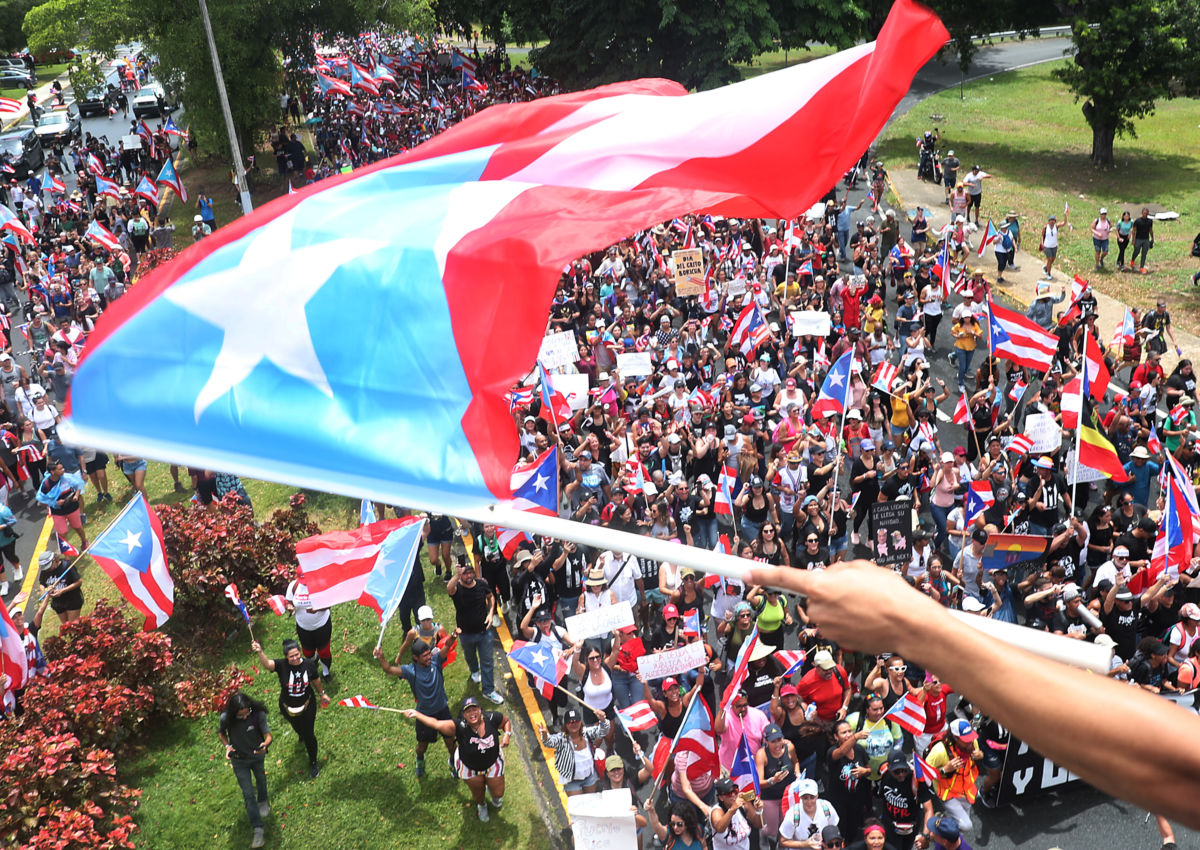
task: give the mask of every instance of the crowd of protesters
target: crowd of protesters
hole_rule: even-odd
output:
[[[1191,590],[1194,568],[1129,587],[1148,568],[1163,508],[1157,480],[1166,452],[1197,482],[1196,376],[1185,359],[1167,376],[1159,363],[1172,328],[1162,302],[1118,350],[1107,347],[1086,286],[1057,314],[1046,286],[1028,312],[1060,340],[1053,367],[1042,375],[988,354],[990,275],[970,266],[969,201],[947,233],[949,268],[921,207],[913,218],[876,203],[855,205],[832,191],[809,214],[791,222],[688,216],[658,224],[567,266],[550,309],[547,331],[572,333],[575,357],[550,372],[587,375],[591,398],[564,418],[543,409],[539,399],[512,405],[525,463],[559,448],[560,513],[577,521],[730,552],[747,559],[814,572],[844,558],[905,553],[889,567],[942,606],[1113,646],[1112,677],[1156,693],[1191,691],[1200,671],[1200,585]],[[617,552],[478,526],[472,559],[452,553],[445,518],[433,518],[429,559],[448,580],[458,623],[449,633],[422,607],[395,662],[377,656],[383,670],[410,682],[422,773],[428,744],[443,739],[451,772],[468,783],[481,821],[501,805],[509,720],[468,697],[452,717],[440,669],[460,641],[482,696],[498,706],[491,630],[498,614],[514,633],[570,659],[564,689],[544,704],[543,738],[568,795],[624,786],[634,791],[641,846],[736,848],[965,847],[975,805],[1004,805],[1000,792],[1007,733],[936,676],[896,654],[866,655],[823,636],[804,599]],[[147,249],[172,247],[174,227],[131,185],[169,154],[173,141],[159,127],[136,152],[92,138],[47,158],[50,174],[75,173],[77,192],[55,194],[41,178],[10,179],[1,199],[30,232],[3,249],[0,283],[6,349],[15,322],[32,352],[28,368],[1,354],[3,471],[19,489],[18,466],[38,452],[49,457],[46,480],[98,483],[109,458],[57,446],[48,393],[62,404],[83,339],[100,313],[123,294]],[[279,175],[307,183],[402,152],[485,106],[555,94],[555,82],[510,66],[506,55],[472,56],[398,36],[371,35],[326,45],[314,69],[291,68],[273,146]],[[1011,444],[1032,412],[1062,418],[1063,387],[1078,374],[1085,337],[1104,352],[1111,372],[1130,366],[1127,392],[1110,389],[1100,413],[1130,480],[1070,483],[1062,470],[1074,433],[1066,429],[1059,449],[1031,456]],[[263,705],[240,695],[228,705],[220,726],[259,846],[269,803],[260,765],[272,738]],[[281,660],[262,659],[281,676],[281,712],[305,716],[312,775],[319,773],[311,719],[328,673],[304,646],[288,644]],[[694,752],[653,763],[657,740],[672,738],[697,697],[711,713],[722,777],[693,772]],[[565,630],[565,617],[619,603],[631,605],[636,626],[578,642]],[[1009,568],[985,568],[987,540],[1000,532],[1044,537],[1044,554]],[[637,658],[699,642],[707,663],[665,680],[642,680]],[[813,413],[830,365],[853,351],[846,407]],[[909,503],[911,523],[898,550],[872,525],[871,506],[881,502]],[[680,295],[668,259],[692,246],[703,252],[704,291]],[[759,776],[759,794],[744,794],[728,777],[743,739]],[[925,720],[917,732],[899,727],[887,713],[904,699],[921,706]],[[1000,275],[1021,250],[1015,213],[1002,226]],[[656,728],[630,733],[615,713],[644,701]],[[129,185],[119,198],[96,196],[92,159],[102,174]],[[971,516],[965,498],[973,481],[988,481],[994,499]],[[192,236],[202,238],[216,228],[211,199],[202,197]],[[63,536],[72,528],[86,547],[79,505],[61,517],[48,505]],[[650,371],[621,375],[621,354],[649,354]],[[753,638],[745,679],[725,693],[741,651]],[[84,234],[94,220],[120,242],[106,247]],[[951,384],[935,376],[931,365],[944,356],[955,364]],[[883,198],[886,174],[877,162],[870,175],[875,200]],[[748,334],[740,321],[752,303],[763,321]],[[946,425],[961,398],[969,429]],[[792,316],[818,317],[819,331]]]

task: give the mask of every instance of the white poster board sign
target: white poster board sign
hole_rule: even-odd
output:
[[[567,810],[571,825],[575,850],[626,850],[637,847],[637,831],[632,806],[633,802],[631,792],[626,787],[595,793],[578,795],[567,798]]]
[[[639,673],[644,681],[648,681],[678,674],[697,668],[707,663],[707,657],[703,643],[697,642],[688,644],[681,648],[660,653],[644,655],[638,658]]]
[[[565,619],[566,630],[575,641],[609,634],[614,630],[635,624],[629,601],[621,601],[614,605],[605,606],[595,610],[571,616]]]
[[[578,359],[578,349],[574,334],[571,330],[551,334],[543,338],[539,349],[538,360],[548,369],[563,368],[575,364]]]
[[[1026,416],[1023,433],[1034,441],[1029,454],[1051,452],[1059,448],[1061,444],[1061,428],[1051,413],[1031,413]]]
[[[811,335],[821,337],[827,337],[831,330],[831,318],[829,313],[822,311],[798,311],[789,313],[792,335],[797,336]]]
[[[650,351],[622,353],[617,354],[617,369],[622,377],[641,377],[653,374],[654,369]]]
[[[727,295],[731,298],[735,296],[744,294],[747,290],[747,280],[744,277],[740,278],[735,278],[729,281],[727,287]]]
[[[1072,449],[1067,456],[1065,475],[1067,484],[1078,483],[1083,483],[1102,480],[1107,477],[1100,471],[1084,465],[1080,465],[1077,474],[1075,469],[1076,465],[1075,453]]]
[[[552,387],[564,396],[573,412],[586,408],[589,401],[589,376],[585,374],[549,374]]]

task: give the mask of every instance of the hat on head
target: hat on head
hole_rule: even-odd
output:
[[[799,796],[817,796],[818,792],[818,786],[815,780],[806,778],[800,781],[797,788]]]
[[[980,613],[988,609],[987,607],[975,597],[968,595],[962,600],[962,610],[967,613]]]
[[[955,737],[964,742],[970,742],[976,740],[978,734],[973,728],[968,720],[959,718],[950,722],[949,727],[950,733]]]
[[[725,431],[724,434],[726,439],[731,441],[736,439],[737,435],[737,431],[736,427],[731,424],[727,424],[725,427]]]
[[[510,566],[515,568],[516,567],[521,566],[532,560],[532,553],[526,549],[520,549],[514,556]]]
[[[198,223],[203,221],[203,217],[201,215],[197,214],[196,216],[195,214],[193,221],[197,223]]]
[[[468,707],[480,707],[476,697],[468,696],[463,699],[461,708],[464,712]]]
[[[686,566],[680,569],[680,578],[686,578],[690,577],[695,578],[696,572],[694,568],[689,566]]]
[[[928,819],[926,823],[926,827],[929,832],[938,837],[948,840],[954,840],[961,837],[961,830],[956,819],[951,816],[944,814],[938,814]]]
[[[874,451],[875,447],[873,442],[869,439],[863,439],[860,444],[860,451]]]
[[[434,613],[431,607],[427,605],[423,605],[418,608],[417,613],[417,618],[419,621],[433,618]]]
[[[736,783],[730,777],[721,777],[714,782],[713,786],[715,793],[719,796],[735,793],[738,789]]]
[[[824,827],[821,832],[821,841],[826,844],[837,841],[841,841],[843,837],[838,826],[831,824]]]
[[[966,450],[964,446],[956,446],[953,450],[953,455],[958,456],[966,456]]]
[[[1056,220],[1056,215],[1052,213],[1048,217],[1049,220]]]
[[[1103,215],[1108,213],[1108,211],[1106,207],[1101,207],[1099,211],[1099,214]]]
[[[1126,588],[1118,591],[1115,597],[1116,601],[1124,601],[1129,602],[1133,601],[1134,597],[1133,593]]]
[[[568,709],[564,717],[564,725],[571,722],[582,721],[582,716],[579,710],[572,708]]]
[[[1122,545],[1114,547],[1112,554],[1114,558],[1118,557],[1127,558],[1129,557],[1129,551],[1127,547]]]
[[[1066,587],[1062,594],[1063,603],[1072,601],[1080,598],[1081,594],[1079,590],[1076,586],[1073,585]]]
[[[55,556],[53,552],[49,551],[43,551],[39,556],[38,562],[40,567],[44,567],[53,563]]]
[[[585,585],[594,587],[607,584],[607,580],[601,567],[593,567],[588,571]]]
[[[829,670],[836,667],[836,663],[833,658],[831,653],[827,650],[819,650],[814,657],[814,664],[819,668],[825,670]]]
[[[1040,469],[1053,469],[1054,465],[1053,460],[1048,456],[1043,455],[1037,459],[1034,463],[1035,466]]]
[[[768,657],[775,651],[775,647],[765,641],[757,641],[752,651],[748,660],[753,661],[760,660]]]
[[[1131,454],[1131,457],[1141,459],[1149,459],[1151,456],[1148,450],[1145,446],[1139,445],[1134,448]]]
[[[986,543],[989,536],[987,530],[984,528],[976,528],[972,533],[972,540],[981,543]]]
[[[954,463],[954,453],[947,451],[942,453],[941,460],[944,463]]]
[[[1093,643],[1099,646],[1110,648],[1117,646],[1115,641],[1109,634],[1099,634],[1094,638]]]
[[[780,697],[793,696],[798,696],[798,690],[793,684],[786,684],[781,687],[780,692]]]
[[[781,729],[777,724],[771,723],[763,729],[763,739],[766,741],[772,741],[785,739]]]
[[[1200,607],[1195,603],[1185,603],[1180,609],[1179,613],[1180,619],[1195,620],[1200,620]]]
[[[855,408],[847,411],[847,418],[851,419],[862,420],[862,413],[859,409]]]
[[[551,609],[547,606],[543,605],[536,609],[533,616],[533,620],[536,622],[542,622],[553,619],[553,615]]]
[[[674,604],[668,603],[662,608],[662,615],[664,619],[673,618],[679,618],[679,613],[678,609]]]
[[[605,770],[610,771],[620,769],[624,769],[625,765],[623,759],[620,755],[614,754],[609,756],[605,760]]]
[[[887,760],[887,766],[889,770],[911,769],[908,759],[904,752],[898,749],[894,749],[890,753]]]

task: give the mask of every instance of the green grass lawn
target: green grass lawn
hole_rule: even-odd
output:
[[[515,739],[509,750],[505,807],[486,824],[478,822],[465,785],[450,778],[442,744],[430,745],[427,777],[418,781],[413,773],[415,737],[411,722],[397,714],[339,707],[335,701],[361,693],[377,705],[403,708],[415,705],[407,685],[381,671],[371,654],[380,631],[374,611],[349,603],[335,608],[332,646],[337,677],[330,691],[336,704],[321,711],[316,724],[323,770],[318,780],[308,780],[305,750],[277,710],[278,681],[249,651],[249,636],[244,628],[230,637],[217,664],[238,663],[257,677],[247,692],[268,704],[275,741],[266,762],[273,813],[267,820],[267,846],[279,848],[345,847],[524,848],[539,850],[550,845]],[[250,831],[238,787],[215,736],[216,715],[197,721],[173,721],[151,734],[138,758],[121,766],[124,781],[144,790],[136,818],[141,830],[135,841],[142,848],[242,848],[249,844]],[[358,503],[341,497],[308,492],[309,515],[325,529],[353,527],[358,522]],[[109,466],[114,505],[99,507],[88,496],[89,532],[95,537],[132,494],[118,471]],[[271,657],[278,657],[281,639],[294,636],[294,621],[265,613],[254,618],[255,634]],[[267,517],[275,508],[285,506],[295,488],[246,480],[257,517]],[[166,465],[151,463],[146,487],[152,503],[182,501],[191,496],[175,493]],[[84,567],[85,614],[100,596],[118,602],[119,594],[95,564]],[[461,658],[446,669],[447,691],[454,706],[467,694],[480,695]],[[422,554],[427,594],[440,622],[454,624],[453,607]],[[386,633],[382,648],[392,658],[403,640],[398,619]],[[512,701],[501,709],[513,717],[517,735],[527,727]],[[49,614],[42,639],[58,630]],[[497,665],[497,677],[507,674],[507,668]]]
[[[793,65],[799,64],[838,52],[835,47],[827,45],[813,45],[803,49],[786,51],[780,50],[763,53],[750,62],[736,65],[743,79],[745,79]]]
[[[69,63],[59,63],[48,65],[37,65],[36,70],[35,88],[44,85],[60,75],[66,73],[69,67]],[[0,96],[12,98],[24,101],[27,93],[23,87],[7,89],[0,89]]]
[[[1118,139],[1115,147],[1116,169],[1103,171],[1090,165],[1091,133],[1069,91],[1050,75],[1054,62],[967,84],[963,100],[956,88],[927,98],[887,129],[878,150],[890,171],[917,168],[915,137],[935,125],[941,127],[943,151],[953,148],[966,167],[976,162],[995,177],[984,184],[984,215],[1002,216],[1011,207],[1021,215],[1023,247],[1036,252],[1040,230],[1050,212],[1062,217],[1065,202],[1070,204],[1074,231],[1060,234],[1060,268],[1087,276],[1100,290],[1133,306],[1152,306],[1157,295],[1165,295],[1175,316],[1194,327],[1200,319],[1200,289],[1193,289],[1190,278],[1198,263],[1188,253],[1200,224],[1200,197],[1195,190],[1200,174],[1200,145],[1193,143],[1200,118],[1200,100],[1184,99],[1160,102],[1154,115],[1137,123],[1137,139]],[[1119,219],[1121,208],[1131,208],[1135,219],[1142,203],[1156,203],[1181,214],[1179,221],[1155,223],[1156,244],[1149,256],[1150,275],[1136,276],[1107,271],[1095,274],[1089,227],[1100,207],[1106,205],[1113,220]],[[1116,266],[1115,237],[1110,247],[1109,265]]]

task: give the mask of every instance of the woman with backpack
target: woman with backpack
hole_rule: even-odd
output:
[[[554,622],[553,615],[549,607],[540,604],[531,607],[527,610],[519,626],[520,635],[523,640],[540,644],[567,657],[571,656],[575,650],[574,642],[568,632],[560,627]],[[550,715],[551,719],[557,721],[557,714],[567,705],[567,696],[556,688],[549,702]]]

